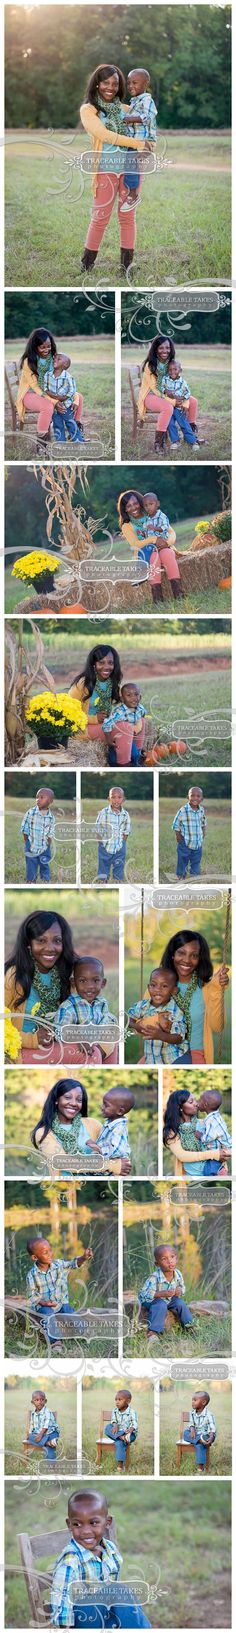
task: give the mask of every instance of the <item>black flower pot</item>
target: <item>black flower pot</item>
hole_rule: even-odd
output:
[[[34,578],[34,588],[38,594],[47,594],[54,591],[54,572],[48,569],[42,574],[40,574]]]
[[[69,732],[63,733],[59,736],[58,731],[53,738],[53,734],[49,732],[41,730],[37,728],[37,732],[36,732],[39,749],[45,750],[47,751],[51,749],[54,750],[58,747],[62,746],[67,748],[68,742]]]

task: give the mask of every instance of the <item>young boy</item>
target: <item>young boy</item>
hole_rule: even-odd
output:
[[[128,1629],[132,1627],[151,1627],[141,1608],[135,1601],[134,1594],[127,1588],[119,1602],[119,1594],[116,1585],[123,1559],[109,1533],[112,1527],[112,1517],[109,1513],[106,1498],[100,1491],[82,1490],[71,1494],[68,1503],[68,1517],[66,1521],[70,1539],[56,1563],[52,1585],[52,1606],[51,1623],[55,1626],[65,1627],[114,1628],[121,1626]],[[94,1587],[97,1583],[97,1595]]]
[[[130,1007],[128,1011],[130,1030],[144,1036],[144,1060],[146,1064],[157,1064],[163,1061],[166,1065],[184,1058],[184,1064],[191,1059],[189,1055],[186,1022],[174,994],[176,987],[176,978],[175,973],[157,966],[151,973],[148,985],[148,995]]]
[[[69,997],[62,1002],[55,1016],[54,1024],[57,1036],[66,1042],[65,1028],[75,1026],[83,1028],[84,1038],[80,1040],[85,1042],[87,1052],[91,1059],[95,1056],[96,1065],[111,1055],[112,1037],[107,1040],[99,1037],[99,1028],[109,1027],[109,1033],[114,1025],[117,1029],[117,1022],[115,1017],[109,1010],[107,1002],[101,995],[106,983],[102,961],[93,957],[87,956],[75,960],[74,971],[74,978],[76,993],[71,993]],[[89,1028],[93,1034],[96,1027],[96,1041],[94,1045]]]
[[[127,79],[127,89],[131,98],[129,111],[124,114],[124,121],[126,125],[128,135],[137,135],[148,141],[149,146],[155,148],[157,129],[157,109],[149,90],[150,82],[150,75],[145,69],[136,69],[129,72]],[[140,175],[138,169],[138,156],[133,153],[133,167],[130,171],[130,154],[127,154],[127,169],[124,174],[124,184],[127,190],[127,199],[121,206],[121,212],[124,213],[133,208],[137,200],[140,186]]]
[[[102,1129],[94,1145],[94,1150],[101,1152],[105,1168],[109,1166],[109,1160],[117,1159],[117,1172],[130,1172],[131,1164],[131,1153],[129,1141],[127,1122],[127,1115],[133,1108],[135,1104],[134,1096],[126,1087],[118,1086],[110,1089],[103,1095],[102,1111],[106,1119]]]
[[[54,793],[50,788],[42,787],[37,792],[35,805],[28,808],[21,824],[21,831],[24,837],[26,869],[26,883],[36,883],[38,871],[42,882],[50,882],[51,847],[55,836],[55,818],[50,808],[54,800]]]
[[[28,1443],[45,1452],[47,1461],[51,1462],[55,1462],[56,1458],[56,1447],[60,1432],[55,1419],[54,1413],[47,1405],[47,1398],[45,1393],[41,1390],[37,1390],[32,1393],[29,1431],[28,1436]]]
[[[192,1407],[189,1416],[189,1426],[184,1431],[183,1437],[185,1441],[193,1443],[196,1448],[196,1462],[199,1469],[203,1472],[206,1465],[206,1459],[207,1447],[213,1444],[216,1437],[216,1425],[213,1413],[208,1410],[210,1398],[208,1392],[196,1392],[192,1398]]]
[[[99,840],[98,849],[98,882],[108,883],[111,870],[114,883],[123,882],[126,856],[126,842],[131,830],[130,816],[124,805],[124,790],[120,787],[111,787],[109,791],[109,804],[102,808],[97,817],[95,825]]]
[[[62,442],[66,441],[66,430],[69,434],[69,439],[81,443],[85,441],[78,415],[81,411],[82,399],[76,390],[76,384],[75,377],[71,375],[68,369],[62,367],[60,358],[57,353],[45,375],[44,389],[48,396],[55,398],[55,408],[52,421],[53,433],[57,441]]]
[[[132,1396],[129,1390],[122,1388],[118,1390],[115,1399],[115,1407],[112,1412],[110,1423],[106,1424],[106,1435],[115,1442],[115,1446],[116,1460],[119,1472],[125,1472],[127,1446],[136,1440],[138,1433],[138,1417],[137,1413],[131,1405]]]
[[[232,1148],[232,1141],[226,1124],[219,1112],[219,1108],[222,1103],[222,1097],[217,1090],[206,1090],[198,1099],[198,1109],[207,1113],[204,1121],[197,1119],[195,1132],[203,1150],[207,1153],[207,1149],[216,1146],[216,1162],[213,1158],[205,1161],[204,1174],[209,1176],[219,1172],[227,1174],[228,1170],[227,1164],[222,1168],[222,1147],[226,1155]]]
[[[68,1261],[63,1259],[53,1259],[52,1247],[47,1239],[39,1238],[32,1238],[27,1243],[27,1250],[32,1262],[32,1266],[26,1278],[26,1283],[32,1312],[39,1311],[42,1318],[42,1327],[51,1343],[56,1343],[60,1335],[56,1319],[56,1313],[71,1315],[75,1314],[69,1302],[68,1291],[68,1273],[70,1269],[78,1268],[93,1257],[92,1249],[86,1249],[80,1256]]]
[[[162,395],[173,398],[173,414],[168,426],[168,433],[171,441],[178,444],[180,440],[178,433],[178,426],[181,429],[184,439],[188,443],[194,446],[199,446],[199,440],[195,429],[191,425],[186,412],[190,399],[190,390],[186,381],[183,376],[180,363],[177,359],[173,359],[169,364],[168,371],[163,378],[162,387]]]
[[[172,824],[172,828],[176,834],[177,846],[177,863],[176,874],[177,878],[186,878],[189,868],[191,877],[196,877],[200,875],[203,844],[206,832],[207,820],[203,803],[203,792],[200,786],[195,785],[189,788],[187,802],[179,808]]]
[[[154,1252],[155,1268],[153,1273],[144,1283],[139,1294],[140,1303],[146,1307],[148,1318],[148,1331],[150,1335],[163,1333],[165,1324],[167,1309],[171,1309],[180,1322],[182,1328],[186,1330],[193,1325],[193,1319],[190,1311],[184,1300],[185,1287],[182,1274],[177,1265],[177,1252],[168,1244],[158,1246]]]
[[[114,726],[120,725],[122,733],[122,726],[126,721],[129,725],[133,725],[133,738],[130,764],[137,764],[140,762],[141,752],[138,740],[140,735],[143,735],[142,730],[143,722],[147,713],[141,702],[141,696],[139,688],[135,683],[126,682],[121,685],[120,691],[121,701],[117,703],[110,716],[106,717],[103,721],[103,730],[107,735],[113,731]],[[108,759],[110,764],[117,764],[117,759],[115,747],[111,744],[108,748]]]

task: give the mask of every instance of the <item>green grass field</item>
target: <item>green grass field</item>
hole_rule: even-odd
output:
[[[226,881],[230,879],[231,873],[231,803],[227,800],[221,800],[207,799],[207,826],[201,865],[201,877],[205,882]],[[159,877],[161,882],[172,881],[176,876],[177,847],[175,834],[172,830],[172,824],[178,808],[178,787],[175,798],[159,798]]]
[[[204,1494],[198,1484],[178,1485],[178,1492],[174,1482],[164,1482],[158,1485],[136,1482],[135,1487],[127,1480],[125,1485],[118,1480],[101,1483],[110,1511],[115,1520],[118,1547],[123,1557],[121,1581],[134,1581],[138,1542],[137,1582],[141,1571],[144,1582],[160,1586],[160,1596],[147,1603],[144,1592],[144,1608],[152,1627],[173,1628],[230,1628],[230,1580],[231,1492],[230,1482],[210,1484],[204,1483]],[[21,1565],[17,1535],[20,1526],[23,1531],[52,1533],[66,1527],[67,1500],[71,1487],[65,1480],[62,1488],[41,1486],[40,1499],[36,1488],[21,1487],[19,1514],[19,1485],[7,1484],[6,1492],[6,1627],[29,1627],[29,1603]],[[51,1565],[55,1565],[56,1550],[52,1535]],[[51,1566],[47,1558],[46,1571]]]
[[[132,802],[129,806],[129,812],[131,820],[131,832],[127,842],[126,851],[125,882],[140,882],[142,876],[146,883],[153,880],[153,833],[152,806],[150,801]],[[98,845],[97,841],[94,837],[91,842],[87,840],[81,844],[81,885],[93,884],[97,879]],[[95,823],[97,815],[102,807],[101,796],[93,800],[82,800],[82,819],[89,823]]]
[[[144,179],[140,204],[137,210],[137,247],[129,284],[148,286],[155,284],[224,283],[230,278],[230,142],[228,131],[204,132],[168,132],[166,157],[169,166]],[[91,148],[85,133],[55,132],[51,137],[45,132],[9,131],[6,138],[6,280],[8,286],[80,287],[86,278],[86,287],[94,287],[95,279],[94,269],[84,274],[80,261],[91,215],[92,201],[91,178],[81,175],[76,162],[82,152]],[[118,221],[116,205],[96,263],[96,278],[110,285],[121,282]],[[158,151],[163,149],[164,132],[160,139]],[[43,200],[43,233],[42,228],[42,196]]]
[[[27,1472],[34,1475],[38,1472],[44,1475],[52,1473],[57,1474],[74,1472],[77,1460],[77,1403],[76,1380],[63,1377],[60,1381],[55,1375],[53,1380],[42,1377],[38,1378],[18,1379],[12,1388],[5,1388],[5,1475],[20,1475]],[[36,1387],[45,1391],[48,1407],[57,1413],[57,1425],[60,1430],[56,1462],[51,1468],[44,1452],[32,1449],[28,1455],[27,1465],[23,1462],[22,1451],[22,1442],[26,1433],[27,1414],[30,1407],[32,1392]]]
[[[197,1472],[195,1453],[188,1450],[182,1455],[180,1472],[176,1468],[176,1440],[179,1436],[181,1411],[190,1411],[192,1396],[197,1390],[205,1387],[210,1394],[210,1408],[213,1412],[216,1421],[217,1435],[210,1452],[209,1475],[231,1475],[232,1461],[232,1417],[231,1386],[228,1382],[216,1385],[212,1380],[203,1385],[196,1380],[183,1378],[166,1390],[160,1389],[160,1474],[170,1476],[178,1474],[196,1476]],[[204,1476],[204,1482],[208,1476]]]
[[[142,1380],[142,1384],[136,1379],[128,1380],[128,1385],[132,1393],[132,1405],[138,1413],[139,1426],[137,1439],[131,1447],[129,1476],[150,1475],[154,1474],[154,1412],[153,1389],[151,1380]],[[111,1415],[115,1402],[116,1390],[120,1387],[118,1379],[94,1380],[89,1388],[82,1388],[82,1439],[83,1455],[88,1461],[86,1473],[94,1475],[96,1471],[96,1440],[99,1435],[101,1412],[108,1408]],[[111,1444],[111,1451],[104,1450],[99,1474],[114,1474],[116,1470],[115,1454]],[[125,1381],[124,1387],[128,1387]]]
[[[5,803],[5,883],[24,884],[26,880],[26,874],[23,837],[20,832],[21,822],[28,805],[28,799],[19,798],[14,800],[6,794]],[[51,883],[61,883],[76,884],[76,879],[75,802],[66,800],[65,816],[66,824],[71,825],[71,840],[68,834],[57,841],[51,863]],[[56,832],[60,833],[60,815],[56,822]]]
[[[176,347],[181,361],[183,373],[188,382],[192,395],[198,399],[198,413],[197,420],[200,437],[205,439],[204,446],[194,448],[184,441],[180,432],[180,445],[176,452],[168,442],[168,460],[200,461],[231,458],[231,380],[230,376],[231,358],[230,348],[218,345],[207,346],[201,345],[196,346],[183,344],[181,337]],[[137,439],[134,446],[132,432],[132,409],[128,371],[136,370],[138,364],[141,369],[147,353],[147,345],[124,344],[122,348],[122,436],[121,457],[126,459],[135,455],[136,460],[161,458],[154,448],[156,416],[147,416],[143,428],[138,429]],[[136,390],[137,377],[134,373],[134,385]]]
[[[185,1334],[176,1322],[176,1328],[158,1335],[151,1345],[144,1328],[137,1328],[136,1318],[130,1325],[130,1334],[124,1338],[124,1356],[134,1359],[141,1358],[162,1361],[169,1358],[173,1361],[182,1358],[196,1358],[203,1355],[209,1357],[229,1355],[231,1350],[231,1325],[230,1316],[221,1318],[219,1328],[219,1318],[215,1316],[197,1317],[191,1333]]]
[[[71,358],[71,371],[75,376],[77,389],[81,390],[84,397],[84,432],[83,459],[96,460],[113,459],[115,455],[115,380],[114,339],[107,336],[101,338],[80,336],[66,337],[60,335],[57,339],[61,349],[65,349]],[[29,422],[26,415],[23,431],[19,431],[19,423],[15,437],[12,433],[9,400],[6,392],[5,415],[5,450],[7,458],[21,461],[34,458],[36,445],[36,416]],[[68,448],[69,458],[77,461],[81,451],[78,444],[74,445],[72,441],[62,445],[51,439],[48,452],[50,459],[65,457],[65,447]],[[6,365],[14,359],[19,360],[23,352],[26,341],[25,337],[6,342],[5,353]],[[20,597],[21,586],[18,582],[18,601]]]

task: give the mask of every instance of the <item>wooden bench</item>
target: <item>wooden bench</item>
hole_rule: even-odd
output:
[[[104,1427],[106,1422],[110,1421],[110,1408],[108,1409],[104,1408],[101,1413],[99,1435],[96,1442],[97,1449],[96,1460],[97,1465],[99,1468],[102,1460],[103,1451],[111,1451],[115,1446],[115,1442],[104,1434]],[[125,1464],[128,1471],[130,1459],[130,1444],[127,1443]]]
[[[205,1317],[213,1315],[219,1319],[224,1318],[228,1313],[228,1302],[224,1300],[206,1300],[189,1301],[189,1308],[194,1317]],[[130,1323],[137,1313],[137,1325],[146,1327],[148,1318],[146,1307],[139,1303],[138,1296],[134,1289],[129,1289],[124,1294],[124,1309]],[[173,1311],[167,1310],[165,1325],[165,1331],[171,1330],[176,1321],[176,1318]]]
[[[23,1436],[22,1446],[23,1460],[25,1465],[27,1465],[28,1459],[29,1454],[40,1450],[40,1445],[34,1445],[30,1443],[28,1438],[30,1430],[30,1424],[31,1412],[29,1408],[26,1417],[26,1430],[24,1438]],[[57,1411],[54,1411],[55,1424],[57,1422]],[[53,1437],[53,1430],[52,1432],[52,1439]]]
[[[183,1454],[185,1451],[188,1452],[195,1451],[194,1443],[189,1441],[185,1441],[183,1437],[184,1430],[189,1424],[189,1412],[181,1411],[180,1429],[180,1433],[176,1443],[176,1463],[178,1468],[180,1468]],[[210,1454],[210,1446],[207,1446],[206,1451],[206,1469],[209,1470]]]
[[[40,1533],[33,1535],[24,1532],[18,1534],[17,1538],[32,1618],[33,1625],[44,1626],[49,1624],[50,1618],[50,1588],[56,1561],[68,1542],[68,1529],[50,1533]],[[38,1561],[48,1559],[54,1561],[47,1571],[37,1569]],[[116,1544],[116,1529],[113,1520],[112,1525],[107,1533]]]
[[[21,434],[27,429],[27,435],[30,431],[36,438],[36,428],[37,416],[27,410],[27,414],[24,420],[20,420],[17,409],[16,401],[20,379],[20,370],[19,365],[16,360],[11,360],[5,367],[5,378],[6,390],[10,409],[11,425],[14,441],[19,431]],[[51,428],[49,426],[48,439],[51,440]]]

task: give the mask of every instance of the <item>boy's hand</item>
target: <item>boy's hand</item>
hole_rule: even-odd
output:
[[[87,1260],[91,1260],[93,1257],[93,1252],[91,1248],[87,1248],[77,1259],[77,1266],[79,1266],[84,1262]]]
[[[182,834],[180,830],[176,830],[176,840],[179,844],[181,842],[182,838]]]
[[[98,721],[101,725],[106,717],[105,711],[97,711],[96,718]]]
[[[128,1174],[131,1170],[131,1163],[129,1159],[123,1158],[121,1160],[121,1175],[126,1174]]]
[[[45,1026],[39,1021],[37,1026],[37,1015],[36,1017],[36,1021],[38,1040],[42,1048],[43,1047],[48,1048],[52,1040],[52,1030],[51,1023],[47,1026],[46,1024]]]
[[[193,1426],[191,1426],[190,1429],[190,1440],[195,1439],[195,1431]]]

